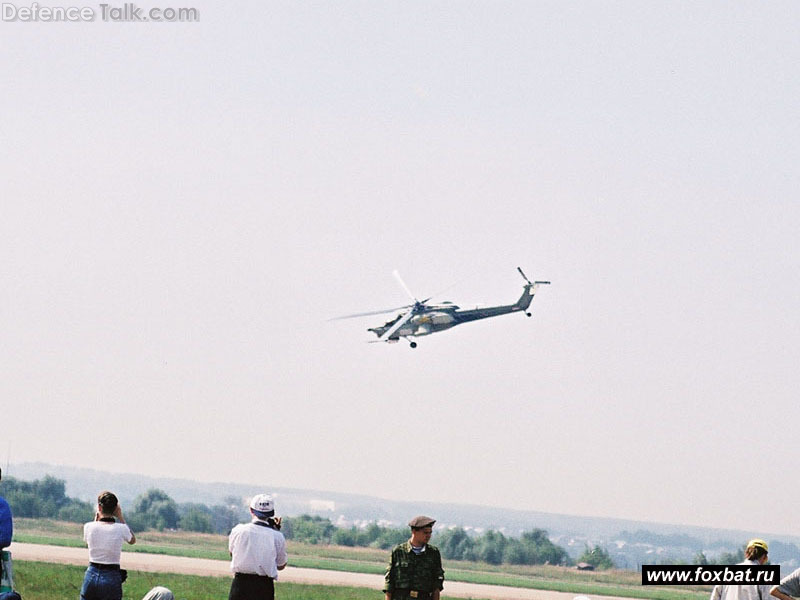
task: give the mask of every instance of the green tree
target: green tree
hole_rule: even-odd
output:
[[[733,565],[738,563],[744,561],[744,547],[738,549],[735,553],[724,552],[720,554],[715,564],[726,565]]]
[[[56,508],[60,508],[69,503],[69,498],[67,498],[65,491],[65,481],[56,478],[50,475],[47,475],[41,480],[34,482],[35,491],[45,505]]]
[[[237,511],[237,505],[215,505],[210,508],[213,531],[216,533],[229,534],[233,527],[240,522],[247,521],[247,515],[239,508]]]
[[[148,521],[147,515],[134,512],[131,512],[125,515],[126,522],[132,531],[137,532],[144,531],[150,528]]]
[[[475,558],[474,542],[464,529],[459,527],[438,533],[434,541],[439,548],[444,558],[455,560],[471,560]]]
[[[214,529],[211,517],[206,510],[196,508],[192,508],[180,517],[179,525],[181,530],[205,533],[213,533]]]
[[[91,503],[82,501],[75,499],[70,499],[68,503],[60,508],[58,511],[57,517],[59,520],[78,523],[84,523],[93,520],[95,509]]]
[[[507,540],[502,533],[490,530],[486,532],[476,540],[476,552],[478,560],[494,565],[498,565],[502,563],[505,548],[507,544]]]
[[[337,545],[351,547],[356,546],[358,535],[358,531],[356,527],[349,528],[337,528],[332,537],[332,544]]]
[[[409,539],[410,535],[408,529],[403,529],[381,528],[382,530],[378,538],[370,545],[383,549],[389,549]]]
[[[611,569],[615,566],[607,551],[596,544],[591,550],[587,545],[584,552],[577,560],[577,562],[584,562],[592,565],[598,569]]]
[[[3,495],[10,505],[15,516],[36,518],[41,517],[57,518],[59,509],[69,504],[72,500],[65,495],[65,482],[47,474],[43,479],[30,482],[21,480],[11,477],[5,478],[0,486]]]
[[[409,538],[409,534],[407,529],[393,529],[380,526],[373,522],[363,529],[355,527],[345,528],[336,528],[331,537],[331,543],[339,545],[364,547],[368,546],[385,549],[391,548]]]
[[[358,539],[358,545],[363,546],[369,546],[376,542],[383,532],[383,528],[374,522],[370,522],[363,532],[359,532]]]
[[[444,558],[455,560],[480,560],[493,564],[507,563],[512,564],[566,564],[570,563],[567,551],[551,542],[545,530],[537,529],[523,533],[519,539],[507,537],[496,531],[489,531],[477,537],[471,537],[463,528],[454,528],[436,534],[434,541],[441,551]]]
[[[569,556],[565,549],[555,544],[550,540],[546,531],[542,529],[535,529],[531,531],[525,532],[521,535],[520,542],[524,548],[526,559],[526,564],[555,564],[557,565],[569,563]]]
[[[509,539],[504,550],[503,557],[503,563],[518,565],[531,564],[528,550],[520,540],[513,539]]]
[[[8,493],[5,497],[11,508],[12,512],[15,517],[26,517],[35,518],[47,516],[44,505],[39,497],[33,491],[21,489],[18,489]]]
[[[314,544],[329,544],[334,533],[335,528],[329,519],[318,516],[312,516],[305,514],[298,517],[286,518],[283,523],[287,523],[288,527],[284,528],[282,523],[282,531],[287,539],[293,539],[297,541]]]
[[[160,531],[177,528],[179,520],[178,508],[174,500],[163,491],[158,489],[150,489],[144,494],[138,496],[134,502],[133,517],[137,523],[147,529],[156,529]]]
[[[294,539],[294,530],[293,526],[292,519],[287,517],[282,518],[281,531],[286,539]]]

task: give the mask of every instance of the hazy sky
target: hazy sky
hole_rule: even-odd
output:
[[[393,499],[441,501],[800,534],[795,504],[800,343],[800,77],[799,5],[794,2],[242,2],[231,5],[196,1],[199,23],[0,23],[0,390],[3,464],[34,460],[151,475],[364,493]],[[522,290],[517,265],[534,278],[553,281],[534,298],[532,320],[512,314],[419,339],[419,347],[365,343],[385,317],[326,322],[336,315],[402,305],[407,298],[390,274],[396,268],[421,298],[453,285],[440,299],[462,304],[514,302]]]

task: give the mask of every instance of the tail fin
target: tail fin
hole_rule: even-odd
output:
[[[536,281],[532,283],[529,282],[525,285],[521,296],[515,305],[520,310],[527,310],[537,290],[540,285],[549,285],[550,281]]]

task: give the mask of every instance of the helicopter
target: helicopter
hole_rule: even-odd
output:
[[[521,268],[516,268],[525,281],[522,296],[513,304],[464,309],[448,301],[437,304],[428,304],[432,297],[420,301],[412,294],[396,270],[392,273],[413,303],[408,305],[390,309],[345,315],[331,320],[345,319],[375,315],[401,310],[402,312],[393,319],[380,326],[368,328],[368,331],[373,333],[379,338],[370,343],[380,342],[397,343],[401,337],[409,342],[411,348],[417,348],[417,342],[409,339],[442,331],[467,322],[523,311],[528,318],[532,316],[528,309],[539,286],[550,285],[549,281],[530,281]]]

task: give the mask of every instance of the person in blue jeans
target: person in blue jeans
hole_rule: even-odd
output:
[[[0,495],[0,550],[8,547],[11,543],[13,535],[13,521],[11,509],[7,501]],[[2,480],[2,470],[0,467],[0,480]]]
[[[84,524],[84,537],[89,549],[89,565],[84,578],[80,596],[81,600],[122,600],[122,592],[123,572],[120,568],[121,549],[123,542],[134,544],[136,540],[133,533],[125,522],[117,497],[112,492],[104,491],[98,497],[98,505],[94,521]]]
[[[122,587],[121,572],[119,568],[115,569],[102,567],[95,565],[90,565],[87,570],[84,578],[81,593],[81,600],[122,600]]]
[[[11,509],[7,501],[0,495],[0,552],[11,544],[13,534],[13,521]],[[0,600],[15,600],[19,598],[16,592],[10,591],[0,592]],[[2,580],[2,574],[3,564],[0,560],[0,580]],[[2,469],[0,469],[0,481],[2,478]]]

